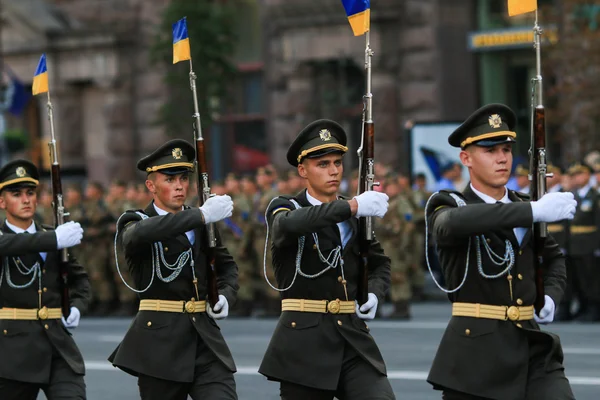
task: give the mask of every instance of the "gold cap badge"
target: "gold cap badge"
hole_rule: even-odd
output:
[[[502,124],[502,120],[499,114],[494,114],[489,117],[489,125],[493,128],[500,128]]]
[[[326,129],[322,129],[319,133],[319,135],[322,141],[328,141],[331,139],[331,135],[330,131]]]
[[[173,158],[177,159],[181,159],[183,154],[181,149],[180,148],[176,148],[172,150],[172,154]]]
[[[26,171],[24,167],[18,167],[16,170],[16,175],[20,178],[26,176]]]

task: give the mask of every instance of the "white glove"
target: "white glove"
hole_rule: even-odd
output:
[[[230,196],[226,195],[220,195],[214,196],[208,198],[204,204],[200,209],[204,217],[205,224],[208,224],[220,221],[231,216],[233,209],[233,202]]]
[[[574,198],[573,193],[567,192],[546,193],[540,200],[531,202],[533,217],[534,222],[554,222],[566,219],[573,219],[577,206],[577,202]]]
[[[55,232],[57,239],[57,248],[58,250],[75,246],[81,243],[83,235],[83,230],[79,223],[71,221],[60,225],[56,227]]]
[[[386,213],[388,209],[388,203],[389,197],[385,193],[373,191],[367,191],[353,198],[358,202],[358,209],[355,217],[362,217],[373,216],[382,218]]]
[[[80,311],[75,307],[71,307],[69,315],[65,321],[64,317],[61,317],[63,325],[67,328],[75,328],[78,326],[80,319]]]
[[[539,311],[539,317],[534,311],[534,317],[535,321],[541,324],[545,324],[553,322],[555,313],[555,304],[551,297],[545,294],[545,303],[543,308]]]
[[[215,305],[213,310],[208,302],[206,302],[206,311],[209,315],[211,317],[216,320],[223,319],[228,316],[228,311],[229,307],[228,302],[225,296],[219,294],[219,301]]]
[[[359,304],[355,301],[355,305],[356,313],[358,317],[364,320],[370,320],[374,319],[377,310],[378,302],[377,297],[372,293],[368,293],[368,301],[359,308]]]

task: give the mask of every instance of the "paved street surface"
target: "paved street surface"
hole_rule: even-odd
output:
[[[433,391],[425,381],[426,376],[450,312],[448,303],[425,303],[413,306],[414,319],[408,322],[375,320],[370,323],[371,331],[381,349],[388,366],[390,379],[398,399],[417,400],[440,399],[439,393]],[[121,339],[131,320],[114,318],[106,319],[84,318],[74,336],[84,355],[87,367],[86,380],[89,400],[123,400],[138,399],[136,379],[113,367],[105,360]],[[256,372],[276,322],[271,319],[231,319],[219,323],[239,368],[236,378],[240,400],[278,400],[278,385],[268,381]],[[564,349],[567,375],[572,384],[577,400],[598,400],[600,396],[600,324],[572,324],[552,324],[549,329],[561,336]],[[40,399],[46,398],[41,394]]]

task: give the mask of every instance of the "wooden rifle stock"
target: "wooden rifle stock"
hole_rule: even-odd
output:
[[[217,276],[215,266],[215,247],[211,245],[211,238],[209,234],[212,228],[214,233],[214,226],[211,224],[206,226],[205,244],[204,249],[207,255],[207,266],[206,270],[207,280],[207,298],[212,308],[218,301],[218,295]],[[200,206],[203,205],[210,195],[210,189],[208,171],[207,166],[204,140],[196,140],[196,154],[198,194]]]
[[[53,209],[55,224],[56,227],[67,222],[67,214],[64,209],[62,185],[61,181],[60,168],[59,163],[53,163],[51,167],[52,186],[53,198]],[[66,248],[59,250],[59,271],[61,279],[61,307],[62,313],[65,319],[70,315],[70,297],[68,285],[68,251]],[[56,151],[51,142],[51,152]]]
[[[530,172],[532,177],[530,190],[532,201],[538,201],[546,192],[546,172],[547,172],[546,159],[545,108],[541,105],[535,106],[533,117],[533,140],[531,153],[533,170]],[[534,307],[537,313],[544,307],[545,300],[544,281],[543,271],[544,267],[543,253],[545,245],[545,240],[547,236],[547,225],[544,223],[535,223],[533,227],[533,240],[535,257],[534,262],[534,266],[536,289],[536,298],[534,303]]]
[[[359,272],[359,279],[357,285],[357,300],[360,306],[368,301],[368,272],[369,268],[368,261],[369,251],[372,241],[372,224],[371,217],[361,217],[359,220],[359,248],[361,261]],[[373,121],[365,121],[363,125],[362,152],[359,181],[359,193],[363,193],[373,188],[374,171],[373,170],[375,131]]]

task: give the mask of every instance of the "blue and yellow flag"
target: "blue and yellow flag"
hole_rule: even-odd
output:
[[[35,95],[48,92],[48,75],[46,63],[46,55],[42,54],[33,78],[32,92],[34,96]]]
[[[186,17],[185,17],[173,24],[173,65],[181,61],[190,60],[191,56],[189,40],[186,21]]]
[[[513,16],[522,14],[530,12],[537,10],[537,0],[508,0],[508,10],[509,16]]]
[[[342,0],[342,3],[345,9],[351,27],[355,36],[360,36],[370,30],[370,0]]]

